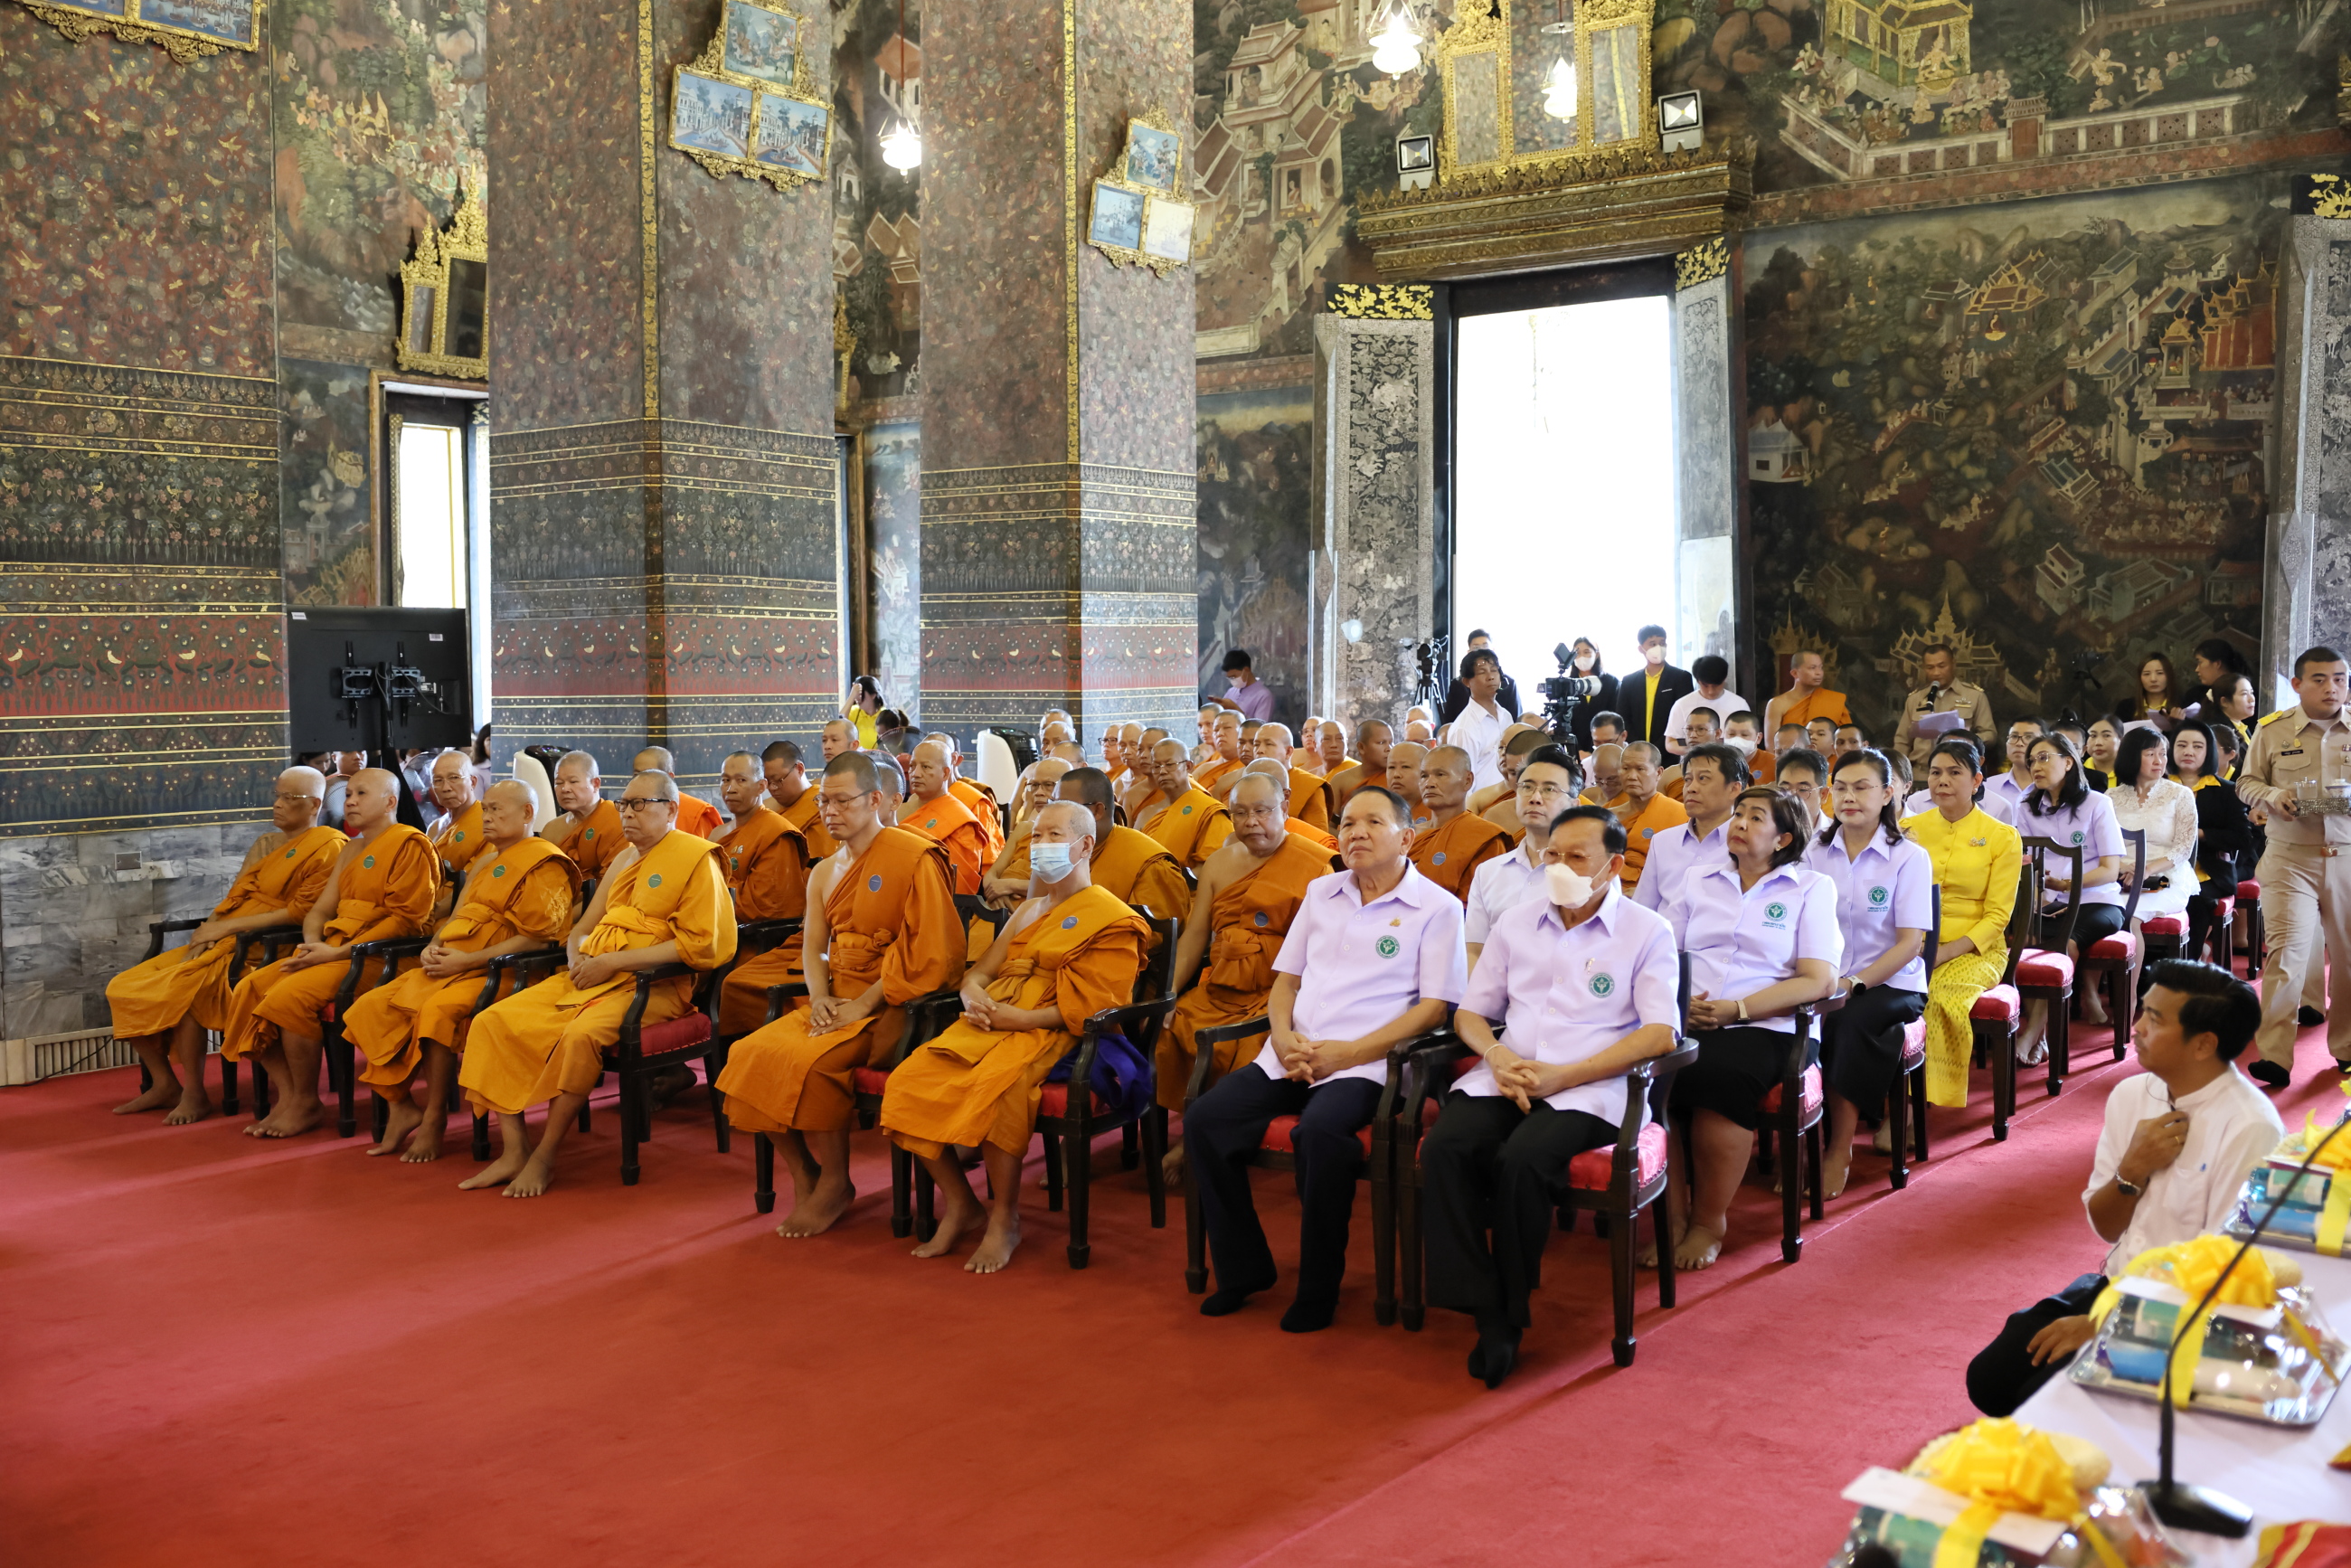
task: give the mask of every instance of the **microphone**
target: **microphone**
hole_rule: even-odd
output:
[[[2172,1359],[2191,1325],[2199,1325],[2201,1314],[2249,1250],[2255,1245],[2280,1208],[2312,1169],[2317,1158],[2351,1123],[2348,1114],[2304,1155],[2299,1169],[2273,1199],[2247,1238],[2189,1313],[2184,1316],[2167,1353],[2159,1390],[2159,1478],[2138,1486],[2154,1513],[2164,1524],[2233,1539],[2242,1538],[2250,1531],[2253,1511],[2234,1499],[2212,1489],[2174,1482],[2175,1414],[2171,1393]],[[2351,1171],[2336,1171],[2332,1180],[2351,1180]]]
[[[1928,690],[1921,712],[1933,712],[1941,694],[1940,683],[1932,683]]]

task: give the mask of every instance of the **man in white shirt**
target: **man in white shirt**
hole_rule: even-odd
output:
[[[1502,731],[1513,721],[1510,715],[1499,705],[1499,695],[1503,677],[1498,657],[1489,649],[1478,648],[1465,655],[1460,674],[1470,698],[1448,727],[1448,742],[1466,752],[1471,761],[1471,790],[1502,782],[1499,760]]]
[[[1744,698],[1728,689],[1729,663],[1719,655],[1708,654],[1694,659],[1691,670],[1697,689],[1677,699],[1668,715],[1665,737],[1667,747],[1677,757],[1690,748],[1687,717],[1691,710],[1701,706],[1712,709],[1719,718],[1749,707]]]
[[[1468,1363],[1470,1374],[1496,1388],[1512,1370],[1570,1161],[1580,1153],[1614,1145],[1625,1112],[1627,1068],[1674,1049],[1678,1021],[1679,956],[1664,920],[1624,897],[1616,886],[1626,841],[1624,828],[1605,808],[1576,805],[1551,824],[1542,893],[1504,914],[1489,936],[1488,951],[1454,1016],[1459,1038],[1484,1059],[1452,1088],[1421,1151],[1429,1301],[1474,1317],[1479,1340]],[[1620,1365],[1633,1349],[1625,1337],[1615,1344]],[[1504,1022],[1507,1044],[1490,1026]]]
[[[1571,758],[1562,747],[1548,744],[1530,753],[1519,774],[1514,804],[1525,832],[1510,853],[1494,856],[1476,868],[1466,902],[1465,934],[1468,961],[1473,972],[1493,923],[1509,909],[1539,896],[1543,882],[1544,850],[1551,819],[1575,802],[1575,774]]]
[[[2251,986],[2217,967],[2183,960],[2158,963],[2135,1032],[2136,1053],[2147,1071],[2125,1080],[2110,1093],[2085,1202],[2091,1226],[2109,1247],[2101,1273],[2083,1275],[2060,1292],[2009,1317],[2001,1333],[1969,1365],[1969,1397],[1987,1415],[2005,1416],[2020,1406],[2095,1335],[2095,1325],[2087,1314],[2100,1291],[2142,1252],[2220,1230],[2246,1178],[2283,1138],[2283,1127],[2268,1097],[2234,1066],[2262,1023],[2261,1001]]]
[[[2011,809],[2011,816],[2003,820],[2014,822],[2014,810],[2035,787],[2027,759],[2032,743],[2048,731],[2038,718],[2025,717],[2013,721],[2007,731],[2006,750],[2009,768],[2001,773],[1986,776],[1984,801],[1999,800]]]
[[[1712,865],[1728,858],[1727,831],[1740,791],[1748,787],[1751,776],[1744,760],[1735,749],[1718,744],[1698,747],[1685,761],[1682,804],[1690,821],[1657,833],[1651,841],[1634,897],[1641,905],[1665,916],[1679,936],[1685,934],[1686,912],[1681,910],[1680,893],[1690,871],[1699,864]]]

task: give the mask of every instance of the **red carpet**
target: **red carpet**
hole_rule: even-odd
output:
[[[2029,1087],[2008,1144],[1990,1144],[1981,1086],[1969,1113],[1936,1113],[1936,1156],[1896,1195],[1869,1153],[1792,1270],[1778,1262],[1776,1199],[1750,1186],[1729,1254],[1661,1313],[1645,1275],[1638,1364],[1611,1366],[1604,1249],[1587,1231],[1558,1239],[1520,1375],[1492,1395],[1465,1376],[1466,1325],[1439,1312],[1420,1334],[1372,1323],[1367,1197],[1339,1326],[1301,1339],[1275,1331],[1282,1293],[1224,1322],[1200,1320],[1182,1285],[1181,1208],[1162,1233],[1147,1228],[1139,1182],[1102,1150],[1092,1268],[1067,1270],[1062,1221],[1031,1193],[1026,1249],[995,1279],[906,1258],[886,1227],[886,1164],[861,1136],[861,1200],[847,1228],[814,1242],[783,1243],[750,1207],[747,1139],[722,1158],[686,1103],[662,1116],[639,1188],[619,1186],[614,1117],[569,1148],[553,1194],[530,1203],[453,1189],[468,1158],[402,1167],[323,1135],[263,1148],[218,1120],[185,1130],[105,1113],[131,1092],[129,1073],[78,1076],[0,1094],[0,1292],[13,1316],[0,1352],[0,1563],[46,1568],[101,1564],[380,1564],[459,1552],[603,1564],[1002,1563],[1819,1563],[1844,1529],[1843,1484],[1967,1416],[1960,1369],[2005,1313],[2097,1259],[2077,1202],[2105,1088],[2124,1072],[2095,1051],[2058,1102]],[[2314,1030],[2284,1110],[2340,1105]],[[1294,1252],[1295,1206],[1280,1178],[1258,1186],[1279,1257]]]

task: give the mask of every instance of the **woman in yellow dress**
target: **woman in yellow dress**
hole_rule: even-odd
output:
[[[1952,1107],[1965,1104],[1972,1042],[1970,1015],[1980,994],[2001,981],[2007,962],[2006,929],[2015,903],[2022,868],[2022,840],[2016,829],[1984,813],[1978,805],[1983,788],[1980,754],[1971,741],[1954,737],[1938,742],[1930,756],[1927,779],[1931,808],[1903,821],[1904,832],[1929,853],[1941,898],[1936,963],[1929,978],[1927,1011],[1927,1086],[1929,1103]]]

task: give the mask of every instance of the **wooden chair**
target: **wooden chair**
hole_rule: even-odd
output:
[[[747,958],[771,951],[802,930],[804,923],[803,917],[781,917],[773,919],[738,922],[737,955],[734,963],[738,966]],[[719,1042],[719,1060],[723,1068],[726,1051],[737,1037],[723,1037]]]
[[[2257,878],[2241,877],[2236,885],[2235,895],[2236,913],[2242,918],[2245,933],[2246,978],[2256,983],[2266,958],[2266,928],[2261,903],[2262,888]]]
[[[1980,994],[1970,1012],[1974,1059],[1988,1063],[1992,1078],[1994,1141],[2005,1141],[2016,1103],[2015,1040],[2022,1019],[2022,996],[2015,983],[2015,975],[2027,945],[2034,911],[2041,895],[2041,874],[2037,857],[2027,857],[2020,873],[2018,891],[2005,934],[2007,955],[2001,980]]]
[[[1780,1080],[1761,1101],[1761,1122],[1758,1129],[1758,1156],[1761,1168],[1768,1172],[1775,1167],[1775,1148],[1786,1150],[1795,1169],[1779,1171],[1783,1222],[1782,1254],[1785,1262],[1795,1264],[1802,1258],[1803,1210],[1808,1200],[1811,1218],[1816,1223],[1823,1218],[1823,1163],[1825,1103],[1824,1079],[1817,1060],[1815,1024],[1818,1015],[1843,1008],[1842,998],[1799,1007]],[[1695,1169],[1688,1125],[1683,1127],[1686,1164]],[[1661,1270],[1667,1243],[1660,1243]]]
[[[1262,1015],[1237,1022],[1195,1031],[1194,1039],[1196,1054],[1184,1100],[1186,1109],[1204,1092],[1213,1078],[1217,1046],[1270,1033],[1270,1019]],[[1205,1293],[1207,1287],[1205,1235],[1196,1183],[1186,1160],[1183,1186],[1186,1220],[1186,1286],[1192,1294]],[[1375,1232],[1380,1225],[1375,1212]]]
[[[2113,1028],[2113,1060],[2122,1061],[2128,1045],[2136,1017],[2138,978],[2145,961],[2146,939],[2137,915],[2146,858],[2146,835],[2143,830],[2125,830],[2123,834],[2132,858],[2132,882],[2126,900],[2122,929],[2091,946],[2080,957],[2079,967],[2092,986],[2105,980]]]
[[[1923,1163],[1928,1156],[1926,1085],[1926,1024],[1923,1017],[1906,1026],[1898,1068],[1886,1110],[1891,1144],[1889,1181],[1892,1190],[1906,1189],[1909,1166],[1909,1143],[1915,1138],[1917,1160]],[[1930,887],[1930,921],[1925,934],[1922,958],[1929,981],[1938,958],[1941,904],[1939,884]]]
[[[144,959],[155,958],[165,949],[165,936],[193,931],[207,923],[208,916],[155,921],[149,924],[150,942]],[[222,1077],[222,1112],[232,1116],[239,1111],[238,1070],[235,1062],[223,1055],[220,1063]],[[240,975],[250,944],[243,935],[235,940],[226,980],[232,988]],[[143,1061],[140,1065],[140,1086],[142,1092],[152,1086],[152,1077]],[[204,1067],[200,1057],[197,1069],[199,1089]]]
[[[2032,921],[2028,930],[2034,946],[2017,955],[2010,974],[2022,1001],[2046,1003],[2048,1009],[2047,1093],[2054,1098],[2070,1074],[2070,1025],[2077,964],[2071,952],[2081,909],[2084,853],[2079,844],[2061,844],[2047,837],[2030,836],[2022,842],[2034,870]],[[2066,862],[2067,895],[2063,908],[2045,910],[2046,856]]]
[[[237,935],[231,967],[231,976],[240,978],[253,968],[273,962],[283,946],[302,941],[304,927],[298,923],[256,928]],[[251,1073],[251,1096],[254,1120],[261,1120],[267,1114],[272,1102],[268,1076],[256,1061]],[[235,1063],[223,1056],[225,1092],[232,1082]],[[258,963],[253,962],[256,948],[259,953]],[[224,1104],[225,1110],[234,1111],[235,1106]]]
[[[549,976],[565,964],[568,955],[565,946],[552,944],[545,948],[492,958],[486,967],[484,988],[474,1009],[475,1017],[500,998],[499,993],[510,977],[516,990]],[[491,1156],[488,1117],[478,1110],[472,1112],[471,1154],[476,1161],[486,1162]],[[577,1121],[580,1130],[586,1131],[589,1122],[587,1108],[583,1106]]]
[[[702,1060],[714,1120],[717,1152],[724,1155],[731,1149],[731,1132],[717,1083],[723,1051],[716,1033],[721,988],[732,961],[704,971],[675,962],[635,972],[633,995],[615,1043],[603,1051],[604,1069],[618,1075],[622,1133],[621,1177],[624,1186],[639,1185],[639,1146],[652,1137],[651,1077],[660,1069]],[[693,983],[693,1006],[679,1017],[660,1024],[645,1025],[643,1018],[656,985],[671,978],[689,978]]]
[[[333,998],[321,1010],[321,1058],[327,1072],[328,1092],[336,1101],[336,1135],[348,1138],[356,1133],[355,1073],[352,1048],[343,1032],[341,1019],[358,992],[364,965],[370,958],[385,955],[396,947],[407,955],[422,951],[427,938],[403,938],[360,945],[350,951],[345,974]],[[265,927],[240,936],[240,957],[248,945],[261,948],[263,965],[276,961],[281,948],[301,943],[304,930],[298,925]],[[267,1114],[270,1100],[266,1072],[257,1066],[253,1078],[255,1117],[257,1121]],[[387,973],[397,965],[397,956],[390,956],[385,965]]]

